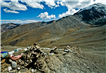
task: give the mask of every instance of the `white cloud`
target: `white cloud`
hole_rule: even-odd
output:
[[[52,7],[56,5],[55,0],[44,0],[46,4],[47,5],[52,8],[54,8]]]
[[[30,6],[31,5],[31,7],[34,7],[35,6],[37,7],[37,5],[36,4],[35,5],[33,3],[36,3],[41,5],[40,3],[43,2],[50,7],[52,8],[58,7],[59,5],[56,5],[56,3],[55,2],[56,0],[21,0],[21,2],[24,2]],[[32,6],[32,5],[34,5]],[[42,5],[42,6],[44,6]],[[29,4],[30,4],[30,5]],[[31,4],[32,4],[32,5]],[[38,7],[39,7],[39,6]]]
[[[95,0],[95,3],[101,3],[106,5],[106,0]]]
[[[38,8],[43,9],[44,7],[44,6],[36,2],[34,3],[27,2],[27,5],[33,8]]]
[[[90,2],[90,0],[65,0],[64,3],[68,9],[68,10],[72,9],[76,7],[78,7],[78,5],[82,5],[83,7],[89,4]]]
[[[57,2],[58,6],[60,3],[58,0]]]
[[[26,5],[27,6],[29,6],[33,8],[37,8],[44,9],[43,3],[42,5],[41,2],[43,2],[50,7],[53,8],[59,7],[60,5],[65,6],[68,8],[68,11],[64,12],[66,13],[59,14],[59,17],[61,17],[73,14],[79,10],[75,10],[76,8],[79,9],[86,7],[92,4],[97,3],[101,3],[106,4],[106,0],[95,0],[95,1],[94,3],[94,0],[20,0],[22,2],[27,4],[28,5],[21,4],[17,1],[19,0],[10,0],[12,1],[8,3],[7,2],[3,2],[3,0],[1,0],[2,4],[1,5],[2,7],[6,7],[11,9],[11,11],[9,11],[9,12],[17,10],[21,10],[26,11],[27,9]],[[55,18],[55,15],[51,15],[49,16],[48,17],[48,13],[44,13],[45,15],[44,15],[41,13],[43,16],[39,15],[40,18],[45,19]],[[47,16],[45,16],[46,14]]]
[[[18,13],[20,12],[8,10],[6,9],[2,9],[7,13]]]
[[[80,9],[81,9],[95,3],[101,3],[106,5],[106,0],[94,0],[96,1],[92,0],[61,0],[59,1],[63,4],[60,5],[64,4],[68,9],[69,10],[64,13],[58,15],[60,16],[57,17],[61,17],[60,18],[65,16],[73,14],[77,12],[79,10],[75,10],[75,8]]]
[[[13,23],[24,24],[28,23],[39,22],[36,20],[24,20],[26,21],[18,20],[0,20],[2,24],[5,23]]]
[[[66,13],[61,14],[60,13],[58,17],[62,18],[63,17],[70,15],[72,15],[78,11],[79,10],[72,9],[68,9],[70,10],[66,11]]]
[[[9,2],[2,2],[1,5],[2,7],[6,7],[11,9],[12,10],[21,10],[26,11],[27,9],[28,8],[24,5],[17,2],[12,1],[14,2],[10,1],[12,2],[7,3]]]
[[[74,14],[74,13],[78,11],[79,10],[75,10],[74,7],[79,4],[79,0],[62,0],[61,5],[65,5],[68,9],[69,10],[64,13],[60,14],[59,15],[58,17],[62,18],[63,17]]]
[[[73,8],[77,8],[82,9],[91,5],[95,3],[101,3],[106,5],[106,0],[85,0],[87,1],[83,0],[78,1],[80,2]]]
[[[45,7],[41,4],[39,3],[43,0],[39,1],[40,0],[21,0],[21,2],[24,2],[29,6],[33,8],[38,8],[43,9]]]
[[[33,20],[25,20],[27,21],[23,21],[23,23],[30,23],[37,22],[39,21]]]
[[[48,19],[55,18],[55,15],[51,14],[53,15],[48,15],[48,12],[43,12],[45,13],[42,13],[36,17],[40,17],[42,19]]]

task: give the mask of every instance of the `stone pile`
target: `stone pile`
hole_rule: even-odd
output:
[[[25,70],[30,69],[30,72],[34,73],[35,71],[35,69],[40,71],[43,72],[47,72],[48,70],[47,66],[48,67],[47,63],[49,63],[49,60],[47,59],[51,59],[50,56],[54,54],[57,55],[55,54],[59,54],[60,51],[59,51],[57,47],[54,47],[54,48],[50,50],[51,51],[46,54],[45,53],[35,42],[34,46],[32,46],[32,47],[28,49],[24,52],[23,53],[21,58],[17,60],[13,60],[9,59],[9,63],[11,63],[11,66],[7,66],[9,67],[7,68],[8,72],[12,73],[11,72],[11,71],[15,71],[18,72],[22,70],[23,68],[24,70],[27,69]],[[72,53],[77,51],[77,53],[82,52],[76,47],[71,47],[71,48],[68,46],[66,46],[63,51],[65,53],[70,53],[68,52]]]
[[[18,60],[16,60],[16,61],[21,68],[26,67],[26,68],[30,68],[30,67],[34,68],[34,69],[38,67],[37,64],[37,60],[41,59],[45,57],[45,55],[43,51],[44,50],[41,50],[39,46],[35,45],[23,53],[22,58]]]

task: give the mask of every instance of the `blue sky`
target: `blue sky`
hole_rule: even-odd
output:
[[[11,23],[9,22],[23,24],[28,23],[42,21],[47,21],[56,20],[68,15],[71,15],[77,12],[81,9],[95,3],[101,3],[106,4],[106,0],[101,1],[99,0],[1,0],[1,23]]]

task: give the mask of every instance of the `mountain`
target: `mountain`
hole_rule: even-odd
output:
[[[106,12],[104,11],[102,16],[101,12],[106,9],[103,4],[95,4],[81,10],[73,15],[70,15],[62,18],[58,20],[54,20],[49,22],[40,22],[27,24],[21,25],[11,30],[5,32],[1,34],[1,44],[2,42],[3,46],[1,46],[1,51],[8,51],[6,52],[14,51],[13,55],[16,56],[22,54],[22,56],[21,58],[16,60],[16,63],[20,69],[13,69],[9,72],[16,72],[33,73],[31,72],[40,73],[105,73],[106,71],[106,33],[105,14]],[[7,56],[6,58],[1,59],[1,69],[2,73],[4,73],[8,71],[7,68],[10,67],[11,69],[11,63],[8,62],[10,58]],[[35,45],[32,46],[36,41],[39,45],[40,43],[41,48],[37,47],[35,47]],[[93,10],[92,9],[94,6],[94,9],[96,5],[97,9]],[[95,10],[96,12],[100,11],[99,13],[94,14]],[[57,49],[52,47],[56,46],[58,48]],[[25,51],[24,49],[26,49],[26,47],[29,48]],[[104,8],[99,8],[100,6]],[[70,48],[68,47],[69,45],[70,47]],[[67,47],[67,51],[66,49]],[[17,49],[17,53],[16,51]]]
[[[12,29],[17,27],[21,25],[20,24],[8,23],[6,24],[2,24],[1,27],[1,33],[5,32]]]
[[[97,4],[91,5],[91,6],[82,10],[81,10],[73,15],[71,15],[61,18],[61,19],[48,22],[40,22],[27,24],[21,25],[18,27],[3,33],[1,36],[1,41],[3,45],[21,46],[30,46],[34,43],[36,42],[40,44],[41,44],[42,47],[51,47],[56,46],[61,48],[67,45],[72,46],[72,45],[83,46],[97,46],[102,47],[106,45],[105,43],[106,37],[105,38],[106,32],[105,17],[106,13],[105,9],[106,9],[105,5],[99,3]]]
[[[74,16],[82,21],[83,21],[89,24],[96,25],[101,25],[99,24],[103,25],[106,24],[106,5],[100,4],[102,3],[98,3],[96,4],[90,5],[90,6],[83,9],[82,9],[76,13],[75,12]]]
[[[16,45],[22,45],[20,46],[30,45],[37,41],[38,42],[39,40],[39,42],[47,39],[60,37],[65,35],[69,33],[74,31],[75,30],[79,29],[85,26],[89,26],[87,25],[86,25],[82,22],[81,22],[74,17],[73,16],[69,16],[64,18],[63,18],[57,21],[45,22],[42,23],[42,22],[33,23],[22,25],[18,27],[13,30],[8,31],[2,34],[1,39],[2,37],[2,42],[3,44]],[[41,25],[43,26],[40,26]],[[29,42],[26,42],[27,41]]]

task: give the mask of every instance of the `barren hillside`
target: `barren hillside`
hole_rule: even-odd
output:
[[[99,4],[95,4],[81,10],[75,14],[74,15],[61,18],[61,19],[48,22],[39,22],[35,23],[25,24],[13,29],[6,32],[1,35],[1,42],[3,45],[20,46],[30,46],[35,42],[37,42],[43,45],[40,46],[46,46],[50,47],[55,46],[55,45],[60,47],[65,45],[66,46],[67,44],[70,45],[72,44],[79,45],[83,46],[84,44],[88,46],[99,46],[96,44],[102,43],[103,47],[105,44],[106,36],[105,38],[106,33],[105,28],[106,28],[105,23],[106,9],[105,5],[98,3]],[[88,15],[87,17],[85,16]],[[95,24],[98,23],[100,24]],[[92,23],[93,22],[95,23]]]

